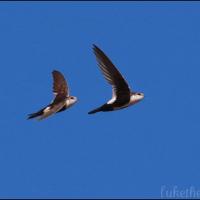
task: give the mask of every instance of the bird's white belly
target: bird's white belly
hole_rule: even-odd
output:
[[[73,105],[75,103],[73,102],[69,99],[67,99],[65,103],[66,107],[66,109],[67,109]]]
[[[60,102],[62,103],[57,104],[52,107],[48,106],[48,107],[44,109],[43,114],[44,115],[42,115],[37,119],[41,120],[57,112],[61,109],[62,109],[62,108],[65,104],[65,102]]]
[[[143,97],[138,96],[133,94],[130,99],[129,105],[132,105],[140,101],[140,99],[141,101]]]
[[[116,101],[116,97],[114,97],[108,101],[107,104],[112,104]]]
[[[141,100],[137,97],[138,96],[133,95],[130,97],[130,101],[126,104],[124,104],[124,105],[119,107],[115,107],[114,110],[117,110],[125,108],[130,106],[133,105],[139,101]],[[109,101],[113,103],[114,102],[112,98],[111,100]]]

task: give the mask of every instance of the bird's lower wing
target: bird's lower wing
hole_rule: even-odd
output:
[[[31,114],[30,114],[28,119],[34,118],[38,118],[36,119],[40,120],[44,119],[53,114],[57,112],[62,109],[65,104],[65,102],[61,102],[56,104],[51,104],[43,109],[42,109],[39,111],[35,113]]]
[[[62,109],[65,104],[65,102],[60,102],[59,104],[53,105],[47,107],[43,110],[43,114],[37,118],[39,119],[37,120],[41,120],[48,117],[49,116],[56,113],[57,112]]]

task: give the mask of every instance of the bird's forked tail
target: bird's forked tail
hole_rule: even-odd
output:
[[[38,117],[42,115],[43,114],[42,110],[40,111],[35,113],[29,114],[27,119],[30,119]]]
[[[90,114],[95,114],[93,113],[100,112],[101,111],[101,107],[97,108],[87,113]]]

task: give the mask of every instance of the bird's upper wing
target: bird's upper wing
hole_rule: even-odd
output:
[[[53,77],[53,91],[55,95],[54,103],[56,101],[58,101],[62,100],[69,96],[69,91],[67,83],[63,75],[58,71],[54,70],[52,73]]]
[[[104,53],[104,52],[95,45],[93,45],[93,47],[94,53],[98,62],[98,64],[106,80],[112,85],[113,93],[113,97],[116,97],[116,100],[120,101],[121,98],[130,98],[130,89],[127,83],[123,77],[118,70],[110,60]]]

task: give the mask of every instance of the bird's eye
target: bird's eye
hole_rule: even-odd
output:
[[[74,99],[74,97],[70,97],[70,99]]]

